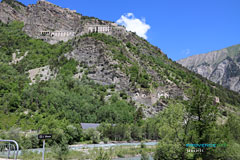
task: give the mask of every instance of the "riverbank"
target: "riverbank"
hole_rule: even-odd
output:
[[[90,148],[84,148],[81,146],[75,145],[73,146],[77,148],[75,149],[71,149],[67,155],[61,155],[63,159],[72,160],[94,160],[98,157],[105,157],[109,158],[105,160],[121,160],[121,158],[126,158],[122,160],[126,160],[135,157],[141,157],[141,154],[146,153],[144,154],[150,155],[154,153],[155,151],[156,146],[152,145],[153,146],[141,145],[133,146],[129,145],[115,146],[111,146],[96,148],[98,147]],[[26,160],[37,160],[41,159],[41,153],[37,152],[25,152],[18,158]],[[48,152],[45,157],[46,160],[49,159],[50,160],[58,159],[60,155],[56,154],[58,153]],[[120,143],[123,144],[127,144],[125,143]],[[138,143],[136,144],[140,144],[142,143]]]

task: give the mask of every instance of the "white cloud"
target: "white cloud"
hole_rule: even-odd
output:
[[[127,31],[137,32],[136,33],[137,35],[146,39],[147,39],[147,34],[146,36],[147,31],[151,28],[150,25],[146,24],[145,20],[144,18],[140,19],[136,18],[135,17],[133,13],[128,13],[126,14],[121,16],[120,19],[119,19],[115,22],[121,25],[124,25],[125,26]]]
[[[182,51],[182,54],[188,55],[192,52],[191,51],[190,49],[186,49]]]

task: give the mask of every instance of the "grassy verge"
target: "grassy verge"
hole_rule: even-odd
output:
[[[63,160],[84,160],[88,159],[95,160],[109,160],[115,158],[134,157],[139,155],[139,156],[144,153],[145,154],[149,154],[155,151],[155,147],[136,147],[122,146],[120,147],[113,147],[104,149],[100,148],[88,149],[82,149],[75,151],[71,150],[67,155],[64,155],[60,157],[56,154],[51,152],[49,152],[45,155],[45,159],[48,160],[62,159]],[[28,160],[37,160],[41,159],[42,155],[37,153],[29,152],[24,152],[22,156],[18,157],[21,159]]]

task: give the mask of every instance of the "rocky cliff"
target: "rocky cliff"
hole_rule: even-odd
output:
[[[207,78],[212,81],[221,85],[234,91],[240,92],[240,45],[236,45],[216,51],[213,51],[205,54],[195,55],[178,61],[178,64],[179,63],[191,70]]]
[[[8,23],[14,20],[20,21],[24,22],[24,26],[23,30],[30,36],[36,38],[41,39],[48,42],[52,44],[56,43],[60,41],[67,41],[75,36],[82,35],[89,32],[98,31],[96,28],[101,28],[102,30],[99,29],[99,32],[105,32],[109,34],[116,34],[126,32],[125,28],[111,22],[104,21],[94,18],[83,16],[75,11],[76,10],[71,10],[67,8],[62,8],[58,6],[47,1],[40,0],[35,4],[26,6],[19,2],[14,0],[3,0],[0,4],[0,20],[4,23]]]

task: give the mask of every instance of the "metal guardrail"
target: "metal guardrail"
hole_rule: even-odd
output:
[[[13,154],[14,159],[16,160],[18,156],[19,148],[19,146],[17,142],[13,140],[0,140],[0,153],[3,153],[3,156],[7,156],[8,160]],[[2,141],[2,145],[1,143]]]

